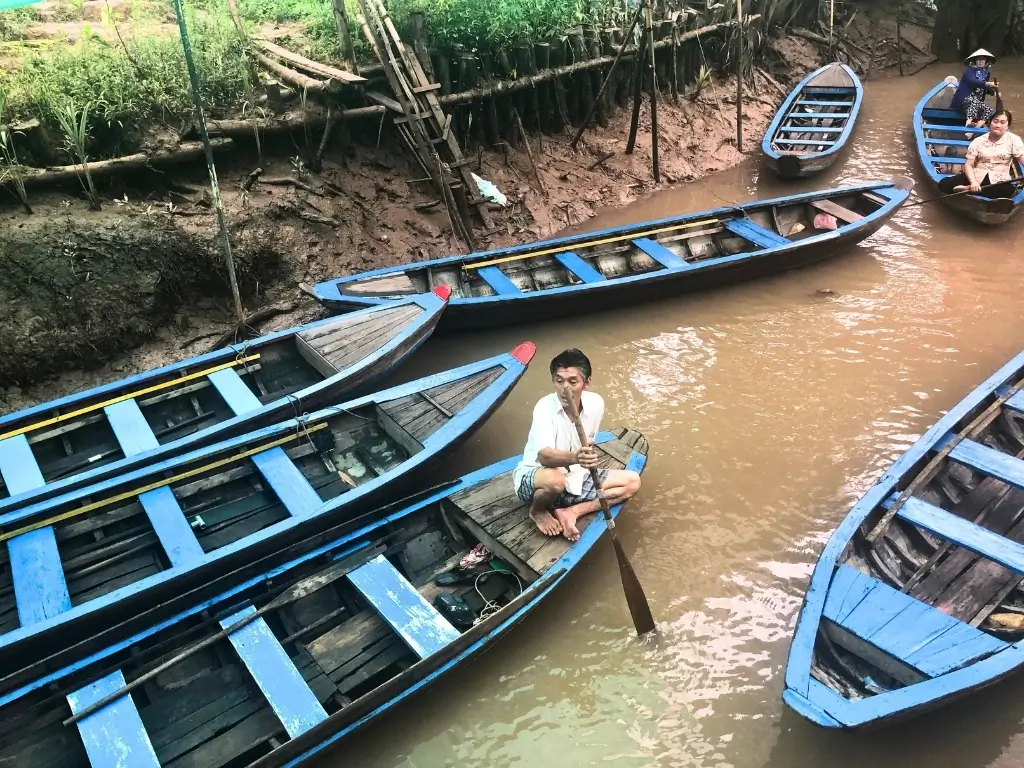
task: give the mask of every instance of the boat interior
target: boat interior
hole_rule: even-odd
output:
[[[196,610],[79,670],[60,675],[54,683],[20,695],[0,711],[0,760],[43,768],[85,768],[127,748],[134,764],[182,768],[240,768],[262,757],[331,717],[337,733],[402,693],[451,657],[485,635],[530,598],[516,599],[573,545],[562,537],[548,538],[523,525],[524,507],[509,502],[512,480],[508,469],[351,539],[339,541],[216,601],[205,610]],[[621,430],[601,450],[603,466],[622,468],[632,451],[647,453],[646,440],[636,432]],[[482,543],[490,552],[462,569],[459,562]],[[88,715],[66,726],[63,722],[75,715]],[[127,691],[121,698],[106,700],[114,691]]]
[[[498,365],[392,400],[356,407],[246,445],[244,451],[211,452],[191,462],[180,462],[165,473],[144,475],[131,486],[115,482],[49,504],[30,519],[13,519],[4,526],[0,537],[8,543],[0,551],[0,632],[6,632],[95,599],[167,569],[197,562],[204,556],[290,517],[311,515],[323,505],[401,465],[410,456],[421,451],[425,440],[470,404],[506,368]],[[233,397],[257,399],[249,390],[238,388]]]
[[[1021,589],[1022,576],[1005,564],[1024,566],[1012,560],[1012,548],[1024,542],[1024,397],[1016,394],[979,417],[959,435],[946,437],[947,455],[936,457],[903,492],[872,513],[844,552],[830,588],[818,634],[812,676],[848,699],[859,699],[933,678],[975,663],[1024,638],[1024,593]]]
[[[386,344],[426,310],[414,304],[341,318],[261,344],[259,340],[235,348],[234,354],[220,359],[176,367],[163,374],[106,394],[72,401],[61,408],[36,412],[27,418],[0,426],[0,500],[176,440],[289,395],[294,395],[334,375]]]
[[[840,67],[831,67],[810,81],[799,93],[788,109],[772,138],[773,148],[781,155],[804,155],[827,152],[837,144],[852,117],[858,90],[848,73]]]
[[[828,231],[814,228],[816,215],[824,213],[834,217],[839,227],[851,226],[891,201],[869,190],[792,202],[738,208],[728,215],[695,220],[692,216],[674,223],[646,224],[625,229],[621,234],[604,233],[590,241],[583,241],[560,247],[543,243],[523,252],[504,256],[499,252],[478,255],[474,260],[461,262],[447,260],[427,266],[416,266],[356,280],[342,279],[335,284],[343,295],[366,297],[421,293],[443,284],[451,287],[453,299],[495,296],[513,297],[529,293],[695,266],[717,258],[785,246]]]

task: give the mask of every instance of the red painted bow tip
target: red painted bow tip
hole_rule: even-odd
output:
[[[452,287],[447,284],[440,284],[431,291],[443,301],[447,302],[450,298],[452,294]]]
[[[514,348],[510,354],[521,363],[525,365],[529,364],[536,352],[536,345],[531,342],[523,342]]]

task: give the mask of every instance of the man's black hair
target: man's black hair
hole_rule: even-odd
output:
[[[586,380],[591,379],[592,369],[590,361],[581,350],[574,348],[563,351],[552,359],[550,365],[550,375],[553,377],[558,369],[567,368],[577,368]]]

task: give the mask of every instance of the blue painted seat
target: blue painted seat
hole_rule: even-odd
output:
[[[95,768],[160,768],[160,763],[131,695],[127,694],[113,701],[77,723],[79,732],[91,765]],[[76,714],[125,686],[125,680],[121,671],[115,671],[103,678],[67,695],[72,713]]]
[[[979,660],[1008,647],[1005,643],[893,588],[847,565],[840,565],[829,588],[823,612],[824,617],[866,645],[859,646],[861,651],[876,649],[897,662],[888,670],[899,676],[899,664],[924,677],[937,677]],[[885,657],[878,656],[871,660],[885,665]]]
[[[768,248],[789,244],[791,241],[769,230],[746,218],[735,218],[723,222],[724,227],[735,234],[748,240],[758,246]]]
[[[922,116],[926,119],[935,119],[958,120],[964,121],[966,119],[964,115],[955,110],[949,109],[941,109],[927,108],[922,111]]]
[[[925,138],[925,144],[932,145],[961,146],[968,147],[972,142],[965,140],[947,139]]]
[[[820,112],[812,112],[792,111],[787,114],[787,119],[837,119],[844,120],[849,117],[849,113],[843,112],[836,113]]]
[[[125,457],[132,456],[159,447],[159,443],[152,430],[134,399],[127,399],[105,407],[104,412]]]
[[[964,439],[950,451],[949,456],[954,460],[988,475],[995,477],[1019,488],[1024,488],[1024,461],[969,439]]]
[[[350,572],[347,577],[380,615],[422,660],[457,639],[461,635],[391,564],[382,554]]]
[[[606,280],[605,276],[576,254],[572,252],[562,252],[555,254],[555,258],[569,271],[582,281],[588,283],[602,282]]]
[[[837,86],[833,87],[823,86],[808,86],[801,91],[802,95],[822,95],[826,94],[833,95],[848,95],[852,97],[856,94],[856,88]]]
[[[805,126],[781,126],[779,132],[798,133],[840,133],[845,129],[837,127]]]
[[[933,156],[929,158],[933,164],[940,164],[961,165],[965,164],[965,158],[945,157],[939,157]]]
[[[924,123],[922,127],[923,130],[935,132],[960,133],[962,134],[971,133],[979,135],[987,133],[989,129],[982,127],[967,127],[963,125],[957,126],[950,126]]]
[[[498,267],[492,266],[487,266],[477,270],[480,277],[499,295],[517,295],[522,293],[518,286],[509,279]]]
[[[260,402],[234,369],[226,368],[208,375],[208,379],[235,414],[240,415],[258,409],[262,407]]]
[[[1010,398],[1005,401],[1004,405],[1013,409],[1020,413],[1024,413],[1024,389],[1012,395]]]
[[[28,626],[64,612],[72,607],[54,531],[51,525],[10,538],[7,544],[17,610],[21,626]],[[0,440],[0,471],[11,495],[17,495],[46,484],[24,434]]]
[[[227,636],[290,737],[295,738],[326,719],[327,713],[267,624],[262,617],[254,620]],[[249,606],[219,621],[223,630],[255,613],[255,607]]]
[[[802,140],[780,139],[776,139],[773,143],[781,145],[820,145],[825,146],[834,145],[836,142],[832,140],[825,139],[813,140]]]
[[[140,494],[139,500],[172,566],[185,566],[198,561],[204,556],[204,552],[170,487],[165,486]]]
[[[818,106],[853,106],[853,100],[848,101],[844,100],[840,101],[818,100],[811,100],[799,99],[796,103],[797,105]]]
[[[660,263],[666,268],[677,268],[692,267],[693,265],[688,264],[685,260],[664,246],[654,241],[647,238],[639,238],[632,241],[634,245],[656,261]]]

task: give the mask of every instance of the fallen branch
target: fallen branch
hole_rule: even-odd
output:
[[[544,71],[540,73],[511,80],[502,80],[487,86],[439,97],[438,102],[443,106],[469,101],[474,99],[492,97],[532,87],[550,80],[592,69],[612,65],[615,56],[604,56]],[[679,36],[678,44],[720,30],[735,26],[737,22],[733,19],[690,31]],[[654,43],[653,49],[668,48],[673,42],[671,37]],[[622,60],[636,57],[637,50],[635,46],[623,52]],[[760,18],[759,13],[744,19],[745,25]]]
[[[255,129],[265,133],[283,132],[303,129],[307,126],[311,129],[323,128],[327,121],[326,113],[309,118],[300,117],[266,120],[207,120],[209,132],[236,138],[251,138]],[[383,106],[370,106],[337,111],[336,116],[342,120],[351,120],[372,117],[378,117],[386,111]]]
[[[164,152],[148,153],[144,152],[102,161],[89,161],[89,172],[94,175],[113,174],[136,170],[158,165],[178,163],[201,158],[204,152],[203,145],[197,141],[184,144],[180,144],[178,149]],[[51,167],[44,169],[22,166],[23,179],[26,184],[56,184],[78,181],[81,170],[77,165]],[[233,141],[229,138],[222,138],[211,141],[214,151],[232,148]]]
[[[354,84],[366,82],[366,78],[314,61],[286,49],[269,41],[261,39],[253,39],[250,44],[264,53],[268,53],[278,58],[296,65],[303,70],[340,83]]]
[[[608,152],[589,165],[587,168],[588,171],[592,171],[602,165],[608,160],[614,156],[615,152]]]
[[[249,191],[259,178],[263,172],[263,169],[258,167],[248,174],[241,186],[242,191]]]
[[[209,351],[213,351],[231,343],[253,336],[259,336],[257,325],[275,316],[296,310],[298,305],[296,301],[285,305],[274,305],[261,309],[246,317],[243,323],[237,324],[228,331],[224,333],[210,346]],[[205,336],[200,336],[191,341],[195,341]],[[208,336],[213,334],[204,334]]]
[[[278,186],[293,186],[304,191],[318,195],[322,194],[306,183],[296,179],[288,177],[276,177],[272,178],[263,178],[259,183],[264,184]]]
[[[253,51],[253,55],[263,67],[273,73],[282,81],[298,89],[314,94],[322,94],[332,90],[333,80],[317,80],[287,67],[275,60],[257,51]]]

